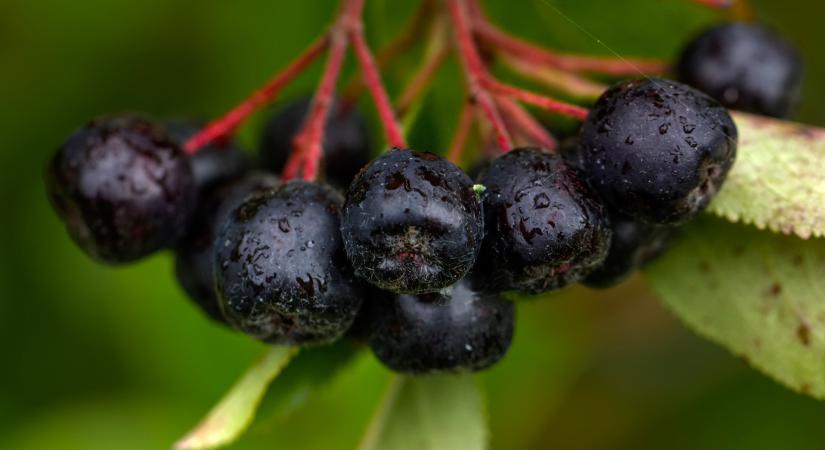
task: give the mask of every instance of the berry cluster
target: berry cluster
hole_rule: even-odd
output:
[[[508,42],[514,53],[525,49],[486,22],[474,2],[450,0],[448,4],[473,101],[490,122],[490,139],[499,143],[504,153],[491,159],[474,180],[452,161],[436,154],[409,149],[404,143],[362,38],[341,19],[329,35],[283,73],[293,75],[323,48],[330,48],[330,62],[313,100],[299,100],[273,115],[264,128],[258,161],[253,161],[228,136],[240,116],[253,110],[247,102],[221,120],[201,128],[198,123],[174,122],[161,125],[134,116],[114,116],[95,120],[69,138],[54,156],[48,171],[49,194],[73,239],[90,255],[106,263],[130,262],[164,248],[175,250],[177,278],[189,296],[211,317],[264,342],[292,345],[323,345],[344,337],[368,341],[375,355],[391,369],[407,373],[473,371],[488,367],[504,357],[514,333],[515,309],[505,293],[541,294],[579,282],[598,289],[614,285],[665,250],[676,226],[686,223],[702,211],[720,189],[736,156],[737,130],[729,112],[713,98],[687,85],[660,78],[623,81],[606,90],[589,111],[500,83],[488,74],[473,41]],[[343,47],[350,41],[361,61],[392,148],[374,159],[365,120],[349,100],[332,96]],[[512,100],[517,99],[583,120],[579,136],[563,150],[554,151],[555,140]],[[754,39],[740,29],[730,38],[715,31],[690,45],[680,65],[683,78],[692,69],[701,70],[705,52],[744,65],[735,49],[728,54],[706,40]],[[742,86],[738,99],[777,112],[787,103]],[[509,133],[514,130],[535,144],[515,147]],[[343,14],[351,20],[360,2],[346,0]],[[758,79],[765,94],[765,83],[787,83],[787,77],[768,80]],[[264,92],[285,83],[282,74]]]

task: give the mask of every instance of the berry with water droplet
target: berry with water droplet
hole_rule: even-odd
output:
[[[214,290],[213,261],[214,245],[219,228],[224,222],[229,212],[241,204],[248,194],[277,187],[280,181],[273,175],[260,172],[252,172],[242,178],[226,181],[203,191],[199,197],[196,211],[189,229],[175,250],[175,273],[178,281],[190,298],[210,317],[221,322],[225,322]]]
[[[179,146],[173,142],[164,129],[144,119],[123,115],[100,118],[93,121],[73,134],[60,148],[48,167],[47,178],[47,190],[53,205],[65,223],[70,235],[86,253],[104,262],[113,263],[131,262],[175,243],[183,235],[194,208],[196,189],[188,159]]]
[[[798,102],[801,93],[803,66],[800,54],[789,42],[765,26],[749,23],[726,23],[709,28],[690,42],[682,52],[676,67],[679,80],[696,88],[715,98],[729,108],[782,118],[787,117]]]
[[[735,159],[737,144],[737,129],[728,111],[713,99],[687,85],[663,79],[645,79],[619,83],[604,93],[593,107],[581,130],[580,139],[582,169],[591,185],[612,208],[632,217],[652,223],[667,224],[684,223],[703,210],[721,187]]]
[[[231,325],[256,338],[267,342],[285,344],[320,344],[332,342],[342,336],[351,325],[362,302],[362,290],[347,261],[339,231],[341,195],[325,185],[303,181],[293,181],[271,189],[255,192],[229,214],[218,235],[215,245],[214,264],[216,293],[224,315]],[[308,241],[315,242],[311,249],[305,245]]]
[[[450,372],[472,372],[488,368],[497,362],[506,354],[512,339],[515,317],[514,305],[496,294],[484,293],[474,288],[468,280],[462,281],[438,293],[411,295],[401,294],[374,304],[372,315],[374,322],[371,337],[371,348],[379,360],[393,371],[411,374],[424,374]]]
[[[342,232],[348,256],[358,275],[378,287],[398,293],[414,293],[433,292],[453,284],[465,276],[474,264],[483,235],[483,221],[480,203],[473,189],[473,183],[467,175],[449,161],[431,153],[395,149],[376,159],[360,172],[349,188],[342,218]]]
[[[324,167],[323,171],[326,181],[343,188],[347,187],[359,170],[369,162],[372,156],[372,148],[365,120],[355,107],[340,101],[335,101],[330,111],[325,130],[323,146],[324,155],[322,162]],[[293,148],[293,138],[301,129],[310,107],[311,98],[303,98],[289,104],[271,116],[264,128],[260,148],[261,162],[266,169],[279,173],[282,171]]]
[[[607,254],[611,234],[607,215],[604,207],[573,169],[569,168],[558,154],[550,154],[535,148],[515,149],[494,160],[481,180],[487,190],[483,193],[486,235],[478,261],[476,277],[490,290],[517,290],[533,294],[557,289],[581,279],[601,263]]]
[[[603,263],[586,277],[582,282],[586,286],[594,288],[607,288],[618,284],[639,269],[665,252],[670,244],[674,233],[674,228],[644,223],[618,213],[611,215],[611,227],[613,231],[609,252]]]

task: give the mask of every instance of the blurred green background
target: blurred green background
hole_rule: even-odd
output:
[[[165,449],[199,419],[264,347],[207,321],[187,300],[173,280],[170,254],[162,254],[130,267],[112,268],[94,264],[71,243],[46,201],[41,177],[45,161],[72,130],[98,114],[128,110],[160,116],[214,117],[229,107],[300,51],[328,22],[334,10],[334,1],[56,0],[3,0],[0,4],[0,137],[0,199],[4,212],[0,221],[0,449]],[[509,357],[481,377],[486,387],[495,449],[821,449],[825,444],[825,404],[790,393],[723,350],[696,337],[658,304],[639,278],[607,293],[573,288],[550,300],[521,304],[516,338]],[[609,52],[583,29],[620,54],[670,58],[690,35],[724,16],[682,0],[487,0],[490,15],[515,33],[561,49],[603,54]],[[327,385],[311,393],[308,373],[321,364],[309,358],[270,393],[258,421],[236,448],[353,449],[389,374],[365,351]],[[760,18],[778,28],[804,50],[808,66],[805,98],[798,119],[825,126],[825,61],[823,55],[825,5],[819,0],[756,1]],[[425,105],[409,139],[416,148],[444,150],[458,112],[459,74],[451,61]],[[396,33],[416,3],[412,0],[368,0],[367,15],[368,38],[376,47]],[[385,72],[389,87],[396,93],[417,62],[415,51]],[[288,91],[293,95],[309,92],[318,73],[317,66]],[[242,130],[242,141],[253,147],[257,120]]]

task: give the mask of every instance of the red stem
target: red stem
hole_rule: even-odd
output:
[[[356,56],[361,67],[366,85],[372,96],[389,145],[393,148],[406,148],[407,145],[395,114],[390,100],[383,85],[378,67],[372,54],[363,36],[362,24],[358,15],[358,19],[352,20],[349,25],[349,34]],[[350,0],[356,2],[363,2],[363,0]]]
[[[306,180],[312,180],[316,179],[321,160],[323,156],[323,143],[326,121],[331,107],[334,101],[335,89],[341,70],[349,42],[348,32],[350,24],[359,20],[363,9],[364,0],[345,0],[340,14],[329,33],[331,43],[328,59],[321,79],[315,93],[306,119],[303,127],[293,140],[293,150],[282,173],[282,179],[289,180],[295,178],[302,163],[303,167],[302,177]]]
[[[296,177],[299,166],[303,163],[303,170],[302,177],[306,180],[313,180],[317,177],[318,167],[323,154],[323,141],[326,122],[330,108],[334,101],[335,88],[343,62],[347,45],[347,39],[342,29],[335,28],[330,32],[331,40],[330,53],[321,79],[315,93],[306,119],[303,128],[293,139],[293,150],[282,174],[283,180],[289,180]]]
[[[546,110],[579,120],[585,120],[589,113],[588,109],[556,100],[552,98],[521,89],[516,87],[505,84],[491,78],[484,80],[490,90],[502,95],[513,97],[523,102],[528,103]]]
[[[423,30],[432,17],[436,4],[436,0],[422,0],[411,21],[403,32],[395,37],[390,43],[376,51],[375,59],[379,68],[383,68],[390,62],[402,53],[417,43]],[[354,104],[360,96],[365,86],[362,72],[357,74],[350,78],[343,89],[342,99],[345,104]]]
[[[592,57],[564,54],[557,54],[506,33],[491,24],[479,11],[474,18],[473,24],[475,33],[484,41],[501,50],[525,59],[534,64],[545,64],[575,72],[591,72],[617,76],[636,75],[651,73],[661,73],[667,71],[668,65],[660,61],[640,59],[623,59]]]
[[[430,83],[439,69],[443,64],[449,53],[448,47],[443,47],[428,59],[424,63],[410,81],[396,102],[396,109],[400,117],[404,116],[413,103]]]
[[[454,28],[454,32],[460,58],[471,97],[484,113],[494,130],[499,147],[505,152],[512,149],[512,141],[492,97],[482,84],[482,80],[488,75],[471,34],[466,0],[449,0],[449,9]]]
[[[516,129],[520,130],[531,143],[547,150],[554,151],[558,146],[558,141],[549,133],[547,129],[543,126],[522,107],[508,97],[501,96],[496,99],[500,108],[507,116]]]
[[[329,35],[324,35],[310,46],[284,69],[273,77],[269,82],[223,116],[209,123],[197,133],[188,139],[184,145],[185,151],[189,154],[193,154],[206,145],[212,142],[229,136],[235,129],[242,122],[251,114],[260,107],[272,101],[284,87],[309,66],[330,44]]]
[[[461,111],[456,131],[450,145],[447,159],[457,165],[459,165],[469,132],[474,121],[475,109],[472,101],[466,101]]]

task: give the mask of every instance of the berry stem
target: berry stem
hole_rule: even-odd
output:
[[[394,59],[417,43],[422,32],[430,21],[436,6],[436,0],[422,0],[415,14],[406,27],[405,30],[393,38],[391,42],[377,51],[375,59],[379,68],[383,68]],[[365,85],[362,73],[359,72],[350,78],[347,82],[342,95],[345,104],[354,104],[363,92]]]
[[[464,104],[461,111],[457,127],[449,148],[447,159],[453,163],[459,166],[463,152],[466,145],[466,141],[475,119],[475,106],[472,100],[468,99]]]
[[[466,0],[449,0],[449,10],[454,29],[455,40],[471,98],[483,112],[494,130],[499,147],[505,152],[512,150],[512,141],[493,99],[484,86],[482,80],[488,76],[486,68],[483,63],[471,33]]]
[[[483,80],[490,90],[498,94],[513,97],[523,102],[528,103],[546,110],[579,120],[585,120],[590,110],[578,106],[559,101],[549,97],[538,94],[505,84],[491,78]]]
[[[474,3],[473,29],[481,40],[499,50],[529,61],[535,65],[549,65],[556,68],[573,72],[589,72],[620,76],[667,72],[668,64],[660,61],[648,59],[622,59],[598,57],[586,57],[575,55],[555,53],[516,37],[512,36],[493,25],[485,16],[478,5]]]
[[[399,116],[405,116],[415,101],[418,100],[426,89],[431,83],[436,73],[442,66],[449,54],[450,49],[446,42],[446,35],[447,31],[445,22],[440,18],[434,22],[428,38],[428,42],[423,61],[419,68],[410,80],[396,102],[396,110]]]
[[[211,122],[185,142],[184,149],[189,154],[194,154],[201,148],[216,140],[227,137],[251,114],[262,106],[272,101],[281,91],[287,85],[301,73],[330,46],[330,36],[326,34],[311,45],[285,68],[271,79],[265,85],[223,116]]]
[[[512,129],[518,130],[532,145],[536,145],[546,150],[553,151],[557,149],[558,143],[556,139],[549,133],[547,129],[543,126],[521,106],[509,97],[503,96],[498,96],[497,101],[499,106],[509,120],[508,123],[512,124]]]
[[[361,16],[348,18],[348,34],[351,40],[355,54],[361,68],[367,88],[371,94],[375,105],[389,145],[393,148],[406,148],[407,144],[389,98],[382,82],[380,72],[372,53],[364,37]],[[348,0],[354,3],[363,3],[364,0]]]
[[[568,72],[546,65],[536,65],[526,60],[504,52],[498,52],[497,57],[508,69],[521,76],[539,83],[555,92],[561,92],[580,100],[593,101],[607,90],[607,86],[601,83],[587,79],[576,73]]]
[[[299,169],[303,163],[302,177],[306,180],[312,180],[316,179],[321,159],[323,155],[323,141],[327,116],[334,100],[335,88],[343,63],[348,43],[347,27],[352,15],[359,18],[363,5],[363,0],[346,0],[339,17],[329,32],[330,42],[330,49],[326,65],[321,79],[313,97],[303,128],[293,139],[293,150],[286,164],[282,174],[283,180],[290,180],[297,176]]]

